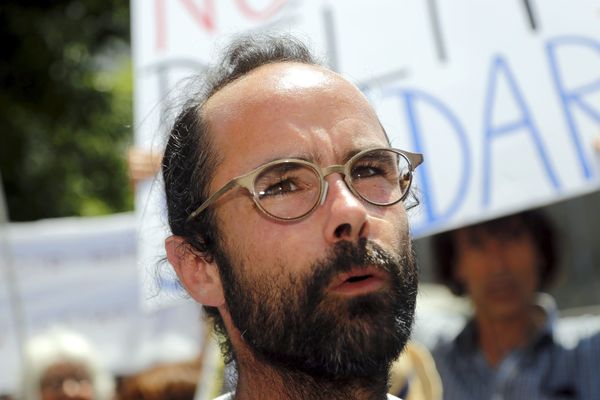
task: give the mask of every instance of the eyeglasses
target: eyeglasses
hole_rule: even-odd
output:
[[[376,148],[362,151],[355,155],[343,165],[333,165],[323,168],[310,162],[299,159],[283,159],[270,162],[230,181],[213,194],[187,218],[189,223],[224,194],[235,187],[245,188],[251,195],[256,205],[262,212],[275,219],[285,221],[299,220],[307,216],[325,201],[329,184],[324,178],[334,173],[342,173],[345,182],[354,195],[369,203],[380,206],[390,206],[405,199],[410,189],[414,169],[423,162],[423,155],[390,148]]]

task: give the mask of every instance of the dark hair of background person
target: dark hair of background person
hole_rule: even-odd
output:
[[[482,229],[493,236],[509,236],[517,230],[523,229],[530,234],[540,256],[539,281],[538,290],[545,290],[553,283],[558,272],[557,268],[558,251],[556,245],[556,232],[549,219],[540,210],[528,210],[523,212],[472,225],[466,228]],[[464,285],[455,278],[455,270],[457,258],[457,252],[455,240],[456,230],[435,235],[432,239],[432,246],[434,262],[434,272],[436,280],[445,285],[456,295],[464,295],[466,291]]]
[[[268,64],[280,62],[294,62],[312,65],[318,64],[304,44],[297,40],[287,36],[259,36],[254,38],[244,37],[236,40],[225,52],[221,62],[212,70],[198,77],[203,84],[198,94],[186,104],[176,119],[169,135],[162,162],[162,171],[165,187],[169,225],[172,233],[182,237],[198,252],[210,259],[213,254],[215,243],[218,238],[218,231],[212,209],[208,209],[192,220],[187,221],[190,214],[208,197],[210,183],[215,169],[219,162],[218,149],[214,149],[210,139],[207,122],[203,113],[203,107],[210,98],[223,87],[254,70]],[[202,306],[213,322],[226,362],[230,362],[234,358],[231,347],[221,316],[215,307]],[[220,271],[222,275],[230,271]]]
[[[198,382],[200,377],[201,365],[199,360],[190,361],[166,364],[162,364],[143,371],[136,375],[124,379],[119,390],[118,397],[119,400],[193,400]]]

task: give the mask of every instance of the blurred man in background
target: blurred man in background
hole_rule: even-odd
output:
[[[391,148],[377,116],[360,91],[342,77],[316,64],[303,44],[288,38],[240,39],[229,48],[222,62],[208,76],[206,88],[179,115],[170,134],[162,162],[170,226],[173,235],[166,240],[167,256],[189,294],[205,307],[223,338],[223,349],[236,363],[238,378],[235,393],[226,394],[225,399],[386,399],[390,364],[397,358],[409,337],[413,320],[417,282],[404,200],[409,194],[413,171],[422,161],[422,156]]]
[[[577,398],[573,379],[574,358],[553,337],[553,327],[557,309],[550,296],[539,294],[550,286],[557,274],[557,261],[555,232],[546,217],[538,211],[526,211],[442,234],[433,238],[438,277],[455,294],[468,296],[474,308],[474,315],[457,337],[451,341],[440,345],[433,353],[442,381],[446,399],[559,399]]]
[[[18,398],[25,400],[112,400],[114,395],[114,382],[112,376],[101,367],[98,356],[90,343],[82,336],[74,332],[56,328],[33,337],[26,342],[24,353],[21,393]]]

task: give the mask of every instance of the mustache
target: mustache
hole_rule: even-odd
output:
[[[326,258],[314,264],[312,276],[309,283],[310,295],[315,295],[322,292],[335,276],[341,273],[348,272],[354,268],[366,266],[371,266],[393,275],[398,275],[402,272],[401,269],[409,265],[407,258],[411,255],[400,256],[392,253],[384,249],[376,243],[361,237],[358,242],[341,241],[335,245]]]

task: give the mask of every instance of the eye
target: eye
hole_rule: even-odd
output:
[[[281,180],[275,183],[270,185],[263,190],[259,191],[259,198],[262,199],[265,197],[281,196],[293,193],[300,190],[300,186],[292,179],[288,178],[282,178]]]
[[[355,166],[354,167],[351,172],[353,181],[355,179],[362,179],[379,176],[384,176],[389,173],[377,163],[363,163]]]
[[[319,181],[318,177],[312,169],[302,164],[289,163],[284,163],[276,164],[262,172],[257,178],[254,184],[255,193],[257,193],[259,199],[268,199],[297,194],[318,189]]]

